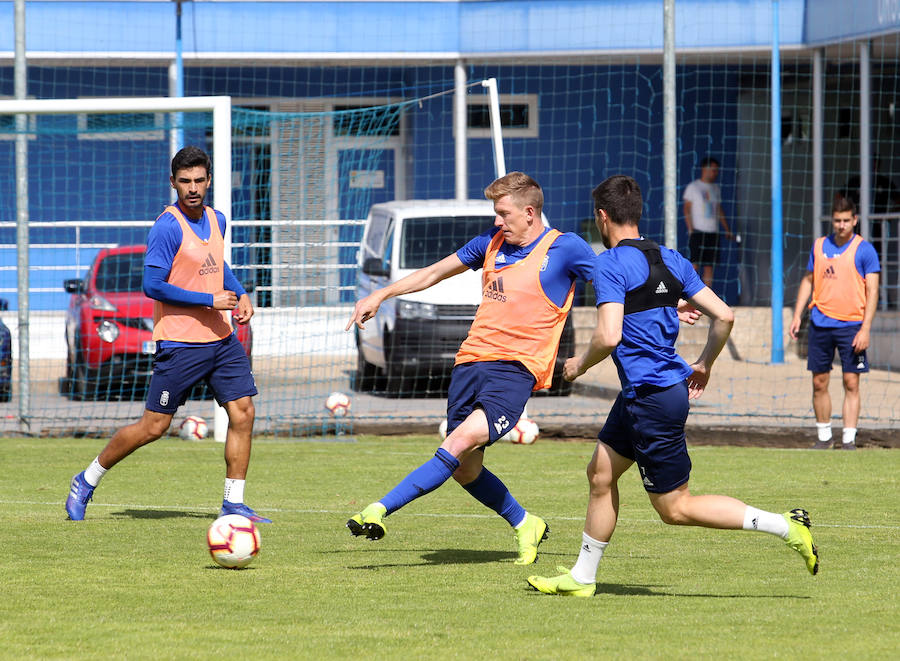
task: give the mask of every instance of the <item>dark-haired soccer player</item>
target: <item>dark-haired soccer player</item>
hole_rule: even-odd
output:
[[[711,528],[757,530],[777,535],[802,556],[810,573],[818,571],[818,555],[809,530],[808,512],[798,508],[783,515],[759,510],[733,498],[719,495],[691,495],[688,486],[691,464],[687,451],[684,431],[689,399],[701,396],[708,382],[713,364],[727,341],[734,319],[732,310],[702,282],[688,261],[678,253],[642,238],[637,225],[642,213],[642,195],[636,180],[619,174],[603,182],[593,190],[595,220],[607,250],[596,257],[593,276],[598,308],[598,322],[590,343],[583,355],[566,360],[564,374],[570,382],[611,354],[617,367],[622,389],[599,435],[598,445],[588,466],[589,502],[578,559],[571,570],[554,577],[531,576],[527,580],[532,587],[544,593],[584,597],[594,595],[597,567],[616,527],[619,503],[618,479],[633,463],[637,463],[645,490],[662,520],[669,524],[702,526]],[[690,366],[674,351],[678,330],[677,305],[681,296],[712,319],[706,344],[698,360]]]
[[[224,259],[225,215],[203,204],[211,180],[209,155],[198,148],[188,146],[179,151],[172,160],[170,183],[177,193],[177,204],[168,207],[156,220],[148,235],[143,282],[144,293],[155,301],[153,338],[157,347],[145,410],[140,420],[117,431],[97,458],[73,478],[65,508],[71,520],[82,520],[94,490],[107,471],[138,448],[158,439],[168,430],[176,410],[184,403],[192,386],[204,379],[228,414],[229,421],[225,447],[226,477],[221,514],[240,514],[256,522],[270,522],[243,503],[244,484],[249,464],[255,408],[251,397],[258,394],[248,358],[230,323],[233,309],[235,322],[246,325],[255,312],[250,299]]]
[[[469,268],[482,270],[483,299],[468,334],[457,355],[448,394],[447,436],[432,458],[410,473],[386,495],[350,518],[346,525],[353,534],[375,540],[385,535],[384,518],[415,499],[435,489],[453,476],[472,496],[504,518],[515,531],[518,548],[517,565],[534,563],[539,545],[549,530],[543,519],[525,511],[500,479],[483,466],[484,450],[516,424],[532,391],[550,387],[561,332],[573,300],[574,280],[588,278],[595,252],[579,236],[543,227],[542,220],[543,193],[537,181],[522,172],[512,172],[494,181],[485,191],[485,197],[494,202],[495,227],[466,243],[460,250],[358,301],[346,329],[372,319],[384,299],[424,289]]]
[[[836,348],[841,359],[844,394],[842,413],[843,428],[841,448],[854,451],[860,407],[859,375],[870,371],[866,351],[870,342],[870,333],[878,302],[880,266],[875,247],[855,232],[858,221],[855,204],[851,199],[839,196],[834,201],[832,209],[832,233],[816,240],[810,252],[806,274],[799,287],[790,333],[795,340],[798,336],[803,310],[811,296],[807,368],[812,373],[813,403],[818,437],[812,449],[830,449],[832,445],[830,376]]]

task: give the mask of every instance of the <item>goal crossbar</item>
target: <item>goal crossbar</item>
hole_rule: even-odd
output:
[[[213,206],[224,213],[227,219],[231,219],[231,96],[200,96],[194,97],[80,98],[76,99],[28,99],[0,100],[0,115],[31,114],[39,115],[93,113],[178,112],[213,112]]]

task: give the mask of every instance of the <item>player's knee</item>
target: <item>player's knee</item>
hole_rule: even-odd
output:
[[[238,401],[228,408],[229,425],[234,428],[251,428],[254,422],[255,416],[255,407],[251,399],[247,398],[246,402]]]
[[[668,525],[688,525],[689,519],[680,507],[678,502],[657,501],[659,502],[654,502],[654,506],[661,520]]]
[[[676,514],[669,511],[665,511],[663,512],[659,512],[660,519],[665,523],[669,525],[682,525],[686,524],[686,520]]]
[[[469,484],[477,478],[481,471],[481,466],[471,468],[461,464],[460,466],[452,475],[453,479],[462,486]]]
[[[142,420],[138,425],[141,431],[140,440],[141,445],[147,444],[157,440],[163,436],[168,430],[171,420]]]
[[[457,429],[443,441],[440,447],[459,459],[464,457],[486,443],[481,439],[462,432],[458,433],[459,429]]]
[[[601,496],[609,492],[612,487],[612,482],[611,473],[606,470],[598,469],[593,461],[587,465],[586,473],[589,485],[589,490],[592,497]]]
[[[688,521],[680,512],[668,509],[664,510],[657,510],[661,520],[668,525],[686,525]]]

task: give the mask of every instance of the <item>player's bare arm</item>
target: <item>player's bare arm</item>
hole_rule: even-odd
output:
[[[710,378],[712,366],[726,344],[734,322],[734,314],[730,307],[723,301],[708,287],[705,287],[687,300],[712,320],[711,321],[706,344],[700,356],[690,367],[694,371],[688,378],[689,399],[695,399],[701,396]]]
[[[362,329],[365,322],[374,317],[382,302],[390,298],[404,294],[423,290],[449,277],[466,271],[468,267],[464,265],[457,255],[454,253],[431,265],[418,270],[390,285],[376,291],[357,302],[344,331],[349,329],[355,324]]]
[[[789,331],[792,338],[797,339],[801,323],[802,315],[812,292],[813,284],[813,272],[807,272],[800,284],[798,289],[798,293],[793,316]]]
[[[870,331],[877,306],[878,300],[878,293],[880,278],[880,274],[876,272],[867,274],[865,278],[866,298],[866,302],[863,321],[860,329],[854,337],[852,345],[855,353],[860,353],[864,351],[869,347],[870,341]]]
[[[235,292],[227,290],[220,290],[213,295],[213,308],[219,310],[233,310],[238,304],[238,298]]]
[[[243,294],[238,300],[236,310],[236,312],[233,317],[238,324],[247,324],[254,314],[254,309],[250,298],[247,294]]]
[[[563,376],[568,381],[573,381],[593,366],[609,356],[622,339],[622,328],[624,316],[624,304],[609,302],[598,305],[598,321],[591,338],[590,344],[582,355],[570,358],[565,362]]]

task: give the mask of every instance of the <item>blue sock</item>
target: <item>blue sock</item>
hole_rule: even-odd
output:
[[[525,510],[511,494],[503,482],[486,468],[482,468],[481,472],[475,480],[463,486],[476,499],[487,507],[495,511],[513,527],[521,522],[525,516]]]
[[[444,449],[439,448],[433,457],[422,465],[411,472],[380,501],[386,508],[389,515],[415,499],[432,491],[449,479],[453,473],[459,466],[459,461]]]

